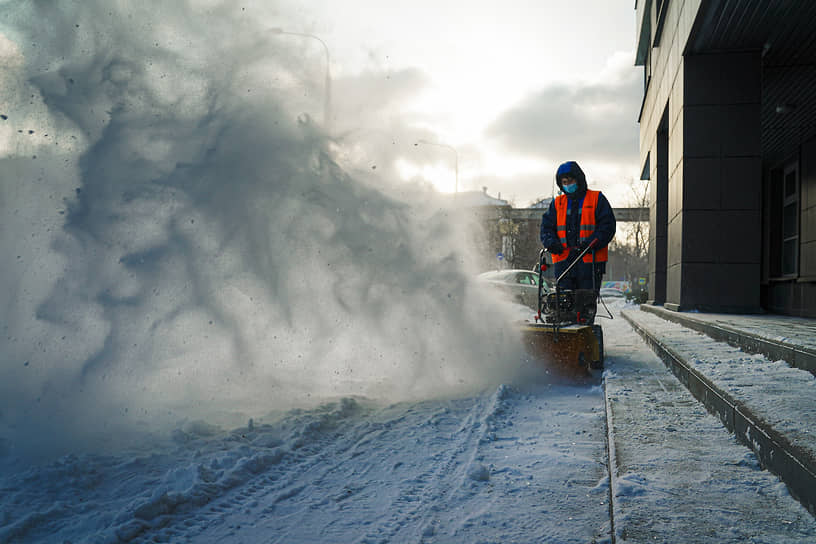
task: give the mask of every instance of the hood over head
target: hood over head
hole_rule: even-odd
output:
[[[583,196],[587,189],[586,176],[576,161],[567,161],[559,166],[556,173],[556,182],[559,188],[563,193],[562,179],[569,176],[575,178],[578,184],[578,190],[570,196]]]

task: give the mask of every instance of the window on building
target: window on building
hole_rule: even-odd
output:
[[[640,176],[640,180],[651,180],[650,157],[650,151],[648,151],[644,165]]]
[[[798,275],[799,233],[799,190],[798,167],[795,163],[785,168],[782,183],[781,236],[781,272],[783,276]]]
[[[655,33],[653,43],[653,47],[659,47],[665,20],[668,9],[669,0],[655,0],[654,6],[655,8]]]
[[[647,93],[652,74],[652,69],[651,65],[652,59],[651,49],[647,52],[646,59],[644,65],[644,98]]]

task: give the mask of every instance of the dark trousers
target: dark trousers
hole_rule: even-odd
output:
[[[588,263],[580,262],[571,269],[569,274],[562,279],[558,284],[559,290],[593,290],[595,295],[592,301],[582,308],[581,313],[584,323],[593,324],[597,311],[597,300],[601,284],[602,277],[605,271],[605,263]],[[568,260],[553,264],[555,276],[557,279],[569,266],[572,261]]]
[[[563,278],[559,284],[559,289],[591,289],[597,292],[600,290],[603,275],[605,272],[605,263],[590,263],[579,262],[572,269],[568,275]],[[558,278],[569,266],[572,262],[572,258],[553,264],[553,270],[555,278]]]

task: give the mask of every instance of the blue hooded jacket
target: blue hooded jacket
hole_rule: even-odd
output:
[[[569,176],[577,180],[578,188],[574,193],[568,195],[567,236],[568,247],[572,248],[576,246],[579,238],[580,212],[587,189],[586,177],[579,165],[574,161],[569,161],[560,165],[556,173],[556,182],[561,190],[563,178]],[[601,192],[596,209],[594,238],[598,239],[598,247],[605,247],[613,239],[616,229],[616,222],[612,208],[605,196]],[[560,240],[556,230],[557,222],[554,199],[542,217],[540,236],[543,247],[549,247]],[[559,274],[559,269],[565,269],[572,260],[570,259],[555,264],[555,273]],[[605,270],[605,263],[598,263],[602,271]]]

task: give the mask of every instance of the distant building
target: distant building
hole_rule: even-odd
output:
[[[459,209],[469,209],[474,213],[482,227],[481,231],[473,233],[475,237],[471,242],[478,253],[478,272],[497,269],[516,268],[519,257],[518,248],[526,249],[526,241],[530,236],[519,237],[519,224],[512,219],[513,209],[507,201],[502,199],[500,193],[495,197],[488,195],[487,187],[483,187],[481,191],[470,191],[460,192],[451,197],[455,199],[455,206]],[[522,250],[522,255],[528,252]]]
[[[509,206],[508,201],[501,199],[501,193],[496,197],[490,196],[487,192],[487,187],[483,187],[481,191],[467,191],[459,192],[454,195],[450,195],[450,198],[455,198],[456,206],[460,208],[465,208],[483,206]]]
[[[529,208],[538,209],[548,209],[553,199],[554,198],[544,198],[530,205]]]
[[[642,178],[651,180],[649,299],[670,309],[739,312],[769,311],[784,314],[816,317],[816,91],[816,41],[812,23],[816,18],[816,1],[722,0],[637,0],[635,5],[638,22],[636,64],[644,69],[644,97],[639,119]]]

